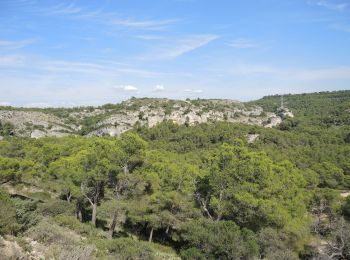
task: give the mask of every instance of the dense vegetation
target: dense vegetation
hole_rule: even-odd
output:
[[[350,92],[335,92],[285,96],[286,103],[296,116],[292,118],[285,118],[282,124],[273,130],[262,127],[227,123],[203,124],[191,127],[165,122],[152,128],[137,127],[118,138],[77,137],[30,139],[8,137],[0,142],[0,235],[13,236],[22,247],[29,251],[33,249],[28,241],[34,240],[46,246],[46,257],[69,259],[79,256],[86,259],[90,256],[105,259],[174,259],[178,256],[187,259],[350,259],[350,197],[340,196],[350,189]],[[280,96],[272,96],[253,102],[262,106],[268,111],[275,111],[280,101]],[[259,135],[255,142],[247,142],[247,135]]]

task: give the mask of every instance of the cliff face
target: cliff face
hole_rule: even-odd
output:
[[[272,127],[277,125],[282,121],[281,116],[270,112],[264,112],[262,108],[258,106],[248,106],[240,102],[228,100],[205,100],[183,101],[160,99],[131,99],[116,105],[109,104],[98,108],[91,107],[85,108],[61,109],[38,109],[2,108],[0,111],[0,120],[1,124],[10,123],[13,127],[12,135],[19,136],[37,138],[48,136],[59,136],[81,134],[90,136],[94,135],[101,136],[105,135],[116,136],[130,129],[137,124],[152,127],[159,123],[169,120],[177,124],[186,124],[190,125],[220,121],[249,124],[260,125],[267,127]]]

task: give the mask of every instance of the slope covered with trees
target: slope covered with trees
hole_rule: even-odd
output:
[[[186,259],[350,259],[350,199],[347,195],[350,188],[350,152],[349,91],[337,92],[285,96],[286,106],[296,114],[294,118],[285,118],[280,126],[270,129],[258,126],[224,122],[201,124],[193,126],[164,122],[152,128],[138,125],[119,137],[87,137],[75,136],[36,139],[8,137],[0,142],[0,236],[0,246],[10,242],[19,244],[17,255],[38,253],[47,258],[73,259]],[[280,101],[280,96],[270,96],[246,105],[259,105],[272,112],[277,108]]]

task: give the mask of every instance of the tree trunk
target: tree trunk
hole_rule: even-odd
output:
[[[82,221],[83,223],[82,211],[79,209],[77,213],[77,217],[81,223]]]
[[[72,202],[71,201],[72,194],[70,192],[66,194],[66,198],[68,203]]]
[[[97,202],[93,203],[92,212],[92,216],[91,221],[92,225],[96,226],[96,222],[97,208],[97,203],[95,203]]]
[[[123,170],[124,174],[128,174],[129,172],[128,164],[127,163],[123,166]]]
[[[152,242],[153,234],[154,229],[152,226],[149,237],[149,242]]]
[[[167,235],[169,233],[170,225],[168,225],[165,232]]]
[[[78,200],[76,202],[76,214],[77,220],[78,218],[80,222],[83,222],[82,209],[83,207],[82,202],[78,197]]]
[[[112,221],[109,229],[109,238],[111,239],[113,238],[113,234],[117,223],[117,212],[115,211],[113,215]]]

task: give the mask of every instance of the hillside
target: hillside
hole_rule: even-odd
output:
[[[0,111],[2,140],[0,144],[0,250],[7,259],[145,259],[265,259],[269,260],[322,259],[350,259],[350,160],[350,91],[283,95],[284,107],[280,108],[281,96],[268,96],[256,101],[244,103],[227,100],[195,100],[181,101],[158,99],[133,99],[117,104],[109,104],[95,108],[91,107],[64,109],[27,109],[2,107]]]
[[[240,102],[228,100],[199,100],[185,101],[161,99],[138,99],[134,98],[118,104],[109,104],[99,107],[92,107],[65,109],[25,109],[9,107],[0,107],[0,122],[3,124],[9,123],[13,126],[13,130],[12,134],[16,136],[37,138],[48,136],[85,135],[91,136],[94,135],[101,136],[105,135],[114,136],[118,135],[132,128],[136,125],[152,127],[164,121],[170,121],[181,125],[185,124],[192,125],[203,123],[221,121],[259,125],[263,125],[267,127],[271,127],[280,123],[280,117],[273,112],[264,112],[262,108],[258,106],[248,106]]]

